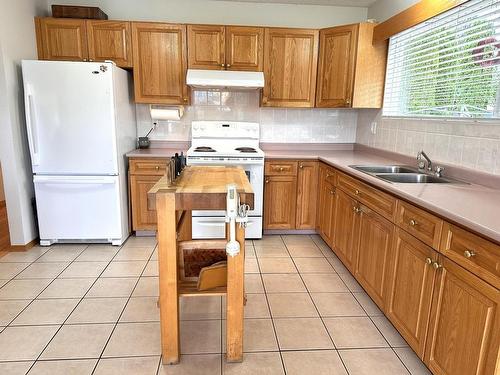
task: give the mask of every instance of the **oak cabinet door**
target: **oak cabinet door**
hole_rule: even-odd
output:
[[[186,26],[178,24],[132,22],[132,34],[134,55],[134,79],[135,101],[139,103],[182,104],[188,104],[189,100],[187,87],[185,83],[187,66]]]
[[[333,248],[334,238],[334,232],[336,199],[335,197],[336,191],[335,187],[331,184],[325,181],[321,185],[321,189],[319,205],[320,215],[320,234],[324,240],[329,246]]]
[[[89,61],[100,61],[111,60],[121,67],[132,67],[133,63],[131,29],[130,22],[123,21],[89,20],[86,25],[87,29]]]
[[[228,70],[258,71],[263,71],[263,58],[264,32],[264,28],[253,27],[227,26],[225,31],[226,33],[226,54],[225,58],[226,66]]]
[[[353,94],[355,65],[356,65],[356,51],[358,28],[358,24],[328,28],[320,31],[320,41],[319,64],[316,103],[316,107],[351,107]]]
[[[224,70],[225,66],[225,26],[209,25],[187,25],[189,51],[188,58],[188,68],[201,69]]]
[[[397,229],[395,237],[394,250],[391,257],[388,279],[388,293],[385,311],[387,316],[419,357],[423,359],[430,312],[435,275],[435,271],[432,265],[437,259],[437,252],[401,229]]]
[[[436,282],[434,290],[430,326],[428,334],[424,361],[434,374],[439,375],[473,374],[478,375],[491,375],[496,374],[500,340],[500,291],[453,262],[440,255]]]
[[[358,238],[359,222],[359,214],[355,211],[360,208],[358,202],[350,197],[338,188],[335,195],[336,199],[335,205],[334,230],[334,249],[337,255],[343,262],[346,267],[353,273],[356,259],[356,254]]]
[[[35,24],[37,31],[38,53],[40,59],[49,60],[84,61],[88,60],[88,53],[86,29],[86,21],[82,19],[43,18],[35,18]]]
[[[148,209],[148,192],[162,176],[136,175],[130,175],[130,190],[132,214],[132,228],[134,231],[143,230],[157,230],[157,214],[155,210]]]
[[[375,212],[364,206],[360,206],[360,211],[354,213],[359,216],[358,244],[357,253],[354,270],[354,274],[356,278],[379,307],[383,310],[385,305],[387,290],[387,276],[392,248],[392,244],[395,227],[393,224]]]
[[[318,161],[302,161],[298,163],[297,202],[296,225],[296,229],[314,229],[316,225],[316,216],[318,193]]]
[[[265,28],[264,63],[265,83],[262,99],[262,105],[273,107],[314,107],[317,65],[318,30],[300,29]]]
[[[297,176],[266,176],[264,190],[264,229],[295,229],[297,194],[296,196],[297,186]]]

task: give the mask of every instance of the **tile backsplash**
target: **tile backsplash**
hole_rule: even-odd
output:
[[[184,116],[178,121],[159,121],[157,127],[150,135],[150,139],[168,141],[189,141],[191,121],[196,120],[217,120],[259,122],[261,126],[261,142],[284,143],[354,143],[356,138],[357,111],[353,110],[263,108],[259,107],[259,93],[255,91],[192,90],[192,105],[185,108]],[[144,136],[152,126],[148,105],[142,105],[138,104],[136,108],[138,132],[138,136]]]
[[[489,173],[500,175],[500,121],[483,121],[419,119],[383,118],[380,110],[359,110],[358,114],[356,142],[368,146],[413,156],[423,149],[429,156],[433,160],[464,167],[471,168]],[[376,125],[376,130],[372,131],[374,121]]]

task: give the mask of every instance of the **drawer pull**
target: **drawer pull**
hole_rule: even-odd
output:
[[[426,261],[425,259],[426,264],[430,265],[434,262],[433,261],[432,259],[428,257],[427,259],[426,257]]]
[[[355,195],[359,195],[360,193],[360,191],[356,189],[355,191]]]
[[[160,167],[159,166],[155,166],[155,169],[158,170],[159,170]]]
[[[279,171],[283,171],[284,169],[285,168],[281,167],[280,166]]]
[[[467,258],[471,258],[475,256],[477,254],[472,250],[465,250],[464,252],[464,256]]]
[[[433,263],[432,264],[433,268],[436,270],[440,269],[441,267],[442,269],[442,265],[436,262],[435,262]]]
[[[300,164],[299,167],[301,169],[303,169],[304,165],[303,167],[303,164]]]
[[[363,210],[359,207],[355,207],[354,205],[353,210],[356,214],[357,214],[361,212]]]
[[[265,182],[266,184],[269,183],[269,179],[266,179]]]
[[[409,225],[414,227],[415,226],[418,224],[416,220],[412,219],[409,221]]]
[[[331,190],[330,193],[331,195],[335,195],[335,190]]]

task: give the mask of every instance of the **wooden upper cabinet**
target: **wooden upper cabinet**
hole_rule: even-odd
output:
[[[38,55],[39,59],[48,60],[85,61],[88,59],[88,54],[86,30],[86,21],[82,19],[41,18],[36,17],[35,20],[35,25],[37,33],[37,39]]]
[[[134,54],[134,75],[135,101],[141,103],[180,104],[188,104],[189,100],[187,87],[185,83],[187,64],[186,25],[175,24],[140,22],[132,22],[132,34]]]
[[[320,45],[316,103],[316,107],[325,107],[382,108],[387,53],[387,42],[382,42],[372,45],[373,30],[376,24],[370,23],[357,24],[341,26],[320,30]]]
[[[209,25],[187,25],[188,37],[188,64],[189,68],[200,69],[204,69],[221,70],[225,69],[225,26]]]
[[[379,307],[383,310],[387,297],[387,275],[389,271],[389,262],[392,250],[392,244],[395,227],[393,224],[375,212],[364,206],[360,206],[360,211],[356,210],[355,214],[359,215],[359,230],[357,234],[359,237],[357,243],[358,248],[354,270],[354,275]]]
[[[440,255],[436,284],[434,289],[430,325],[427,340],[424,361],[432,373],[442,375],[470,374],[481,375],[492,375],[497,374],[498,369],[500,337],[500,291],[453,262]]]
[[[350,107],[352,102],[352,97],[354,82],[354,76],[358,28],[357,24],[324,29],[320,31],[320,45],[318,74],[316,103],[317,107]]]
[[[316,226],[316,216],[318,192],[318,161],[299,161],[298,165],[297,200],[296,225],[296,229],[314,229]]]
[[[232,26],[227,26],[225,31],[226,33],[226,52],[225,59],[226,69],[231,70],[256,71],[263,71],[263,57],[264,35],[264,28],[256,27]]]
[[[317,70],[318,30],[301,29],[265,28],[264,59],[265,86],[263,90],[262,105],[272,107],[314,107],[315,99],[316,74]]]
[[[132,67],[133,63],[131,29],[130,22],[122,21],[113,21],[89,20],[86,25],[87,29],[88,45],[88,53],[89,61],[100,61],[111,60],[121,67]]]
[[[397,229],[395,239],[394,250],[391,255],[388,277],[388,297],[386,302],[385,313],[418,356],[423,359],[431,306],[433,287],[436,273],[432,265],[437,259],[437,252],[401,229]]]

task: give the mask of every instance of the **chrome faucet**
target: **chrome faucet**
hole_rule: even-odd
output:
[[[432,162],[425,152],[422,149],[417,155],[417,165],[419,169],[427,169],[428,171],[432,171]],[[427,168],[426,165],[426,160],[427,162]]]

